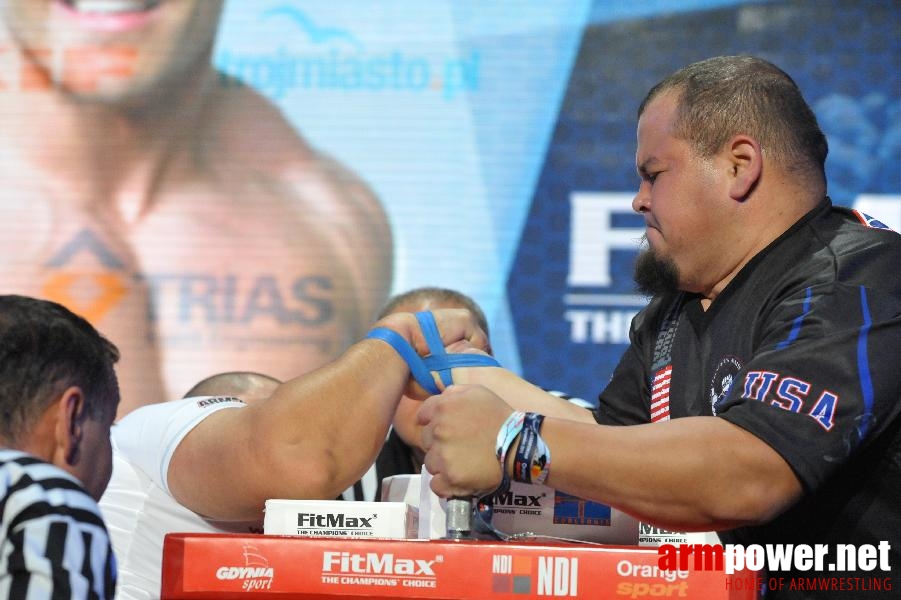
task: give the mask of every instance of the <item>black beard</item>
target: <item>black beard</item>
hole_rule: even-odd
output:
[[[642,251],[637,258],[635,263],[633,277],[639,292],[648,296],[654,296],[665,293],[677,291],[679,277],[677,265],[670,259],[659,257],[651,248]]]

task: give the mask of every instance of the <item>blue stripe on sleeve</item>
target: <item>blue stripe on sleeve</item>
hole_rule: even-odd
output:
[[[789,346],[798,337],[804,317],[809,314],[812,294],[811,288],[807,286],[805,298],[802,308],[802,312],[793,322],[792,328],[786,340],[781,341],[777,344],[776,348],[781,350]]]
[[[872,323],[865,289],[862,285],[860,288],[861,306],[863,322],[858,336],[857,355],[858,369],[864,410],[858,428],[859,439],[863,439],[867,432],[871,419],[873,404],[873,390],[867,352],[868,335]]]

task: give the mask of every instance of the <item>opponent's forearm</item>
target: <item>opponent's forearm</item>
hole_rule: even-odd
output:
[[[376,340],[365,340],[353,346],[336,362],[287,384],[271,399],[259,424],[261,435],[268,435],[272,442],[272,451],[287,458],[282,464],[291,470],[293,485],[304,488],[295,490],[307,497],[333,497],[361,476],[373,461],[384,441],[398,401],[406,385],[409,373],[406,363],[388,345]],[[297,477],[299,468],[304,471],[304,477]]]
[[[365,339],[351,346],[339,359],[282,385],[270,399],[246,408],[214,414],[195,428],[176,449],[170,469],[170,484],[179,501],[196,512],[220,519],[249,519],[260,515],[266,498],[333,498],[365,472],[381,447],[398,402],[409,383],[410,368],[394,346],[381,339]],[[444,343],[465,340],[482,349],[488,342],[467,311],[443,310],[435,316]],[[385,318],[375,325],[389,328],[409,342],[421,356],[428,348],[415,315],[399,313]]]
[[[283,384],[270,399],[238,410],[223,410],[211,415],[187,435],[174,454],[169,470],[170,490],[179,502],[194,512],[219,520],[252,520],[261,518],[265,500],[276,498],[332,499],[360,476],[372,462],[383,442],[397,402],[407,381],[408,367],[390,347],[375,340],[364,340],[350,348],[337,360],[313,372]]]
[[[550,418],[545,420],[541,435],[551,449],[552,459],[548,485],[582,497],[600,500],[636,516],[644,521],[679,530],[717,530],[766,521],[785,509],[800,496],[801,486],[788,464],[770,447],[746,431],[718,417],[695,417],[674,420],[664,423],[622,427],[587,425]]]
[[[586,409],[549,393],[521,378],[506,369],[491,367],[454,369],[455,383],[476,384],[483,385],[502,398],[508,404],[516,410],[529,411],[551,416],[592,424],[596,423],[591,413]]]
[[[353,346],[338,360],[281,388],[268,404],[276,403],[277,410],[269,413],[259,431],[263,433],[275,429],[280,446],[287,450],[268,457],[277,465],[289,454],[307,462],[305,497],[331,497],[361,476],[374,459],[383,443],[398,402],[408,383],[410,368],[406,361],[431,352],[417,317],[408,313],[395,313],[374,324],[374,329],[390,329],[397,338],[405,340],[412,358],[391,338],[365,339]],[[477,348],[487,347],[487,340],[467,310],[445,309],[434,313],[434,329],[442,338],[438,343],[448,344],[463,340]]]

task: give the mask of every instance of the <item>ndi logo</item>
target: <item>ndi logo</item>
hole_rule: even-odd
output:
[[[578,595],[578,578],[579,562],[578,558],[555,556],[537,556],[537,569],[533,570],[533,560],[531,556],[505,555],[492,556],[492,591],[496,593],[508,593],[532,595],[533,577],[536,581],[534,596],[573,597]]]

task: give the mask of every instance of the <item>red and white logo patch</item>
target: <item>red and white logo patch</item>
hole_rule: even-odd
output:
[[[670,416],[669,409],[670,387],[672,368],[670,364],[658,370],[654,377],[651,394],[651,404],[650,409],[651,423],[655,422],[669,420]]]

